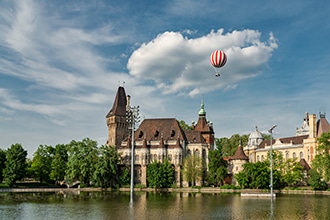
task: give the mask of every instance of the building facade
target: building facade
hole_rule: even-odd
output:
[[[205,162],[205,170],[208,166],[208,157],[209,151],[214,149],[214,134],[213,125],[207,121],[204,106],[204,102],[202,102],[200,110],[198,114],[198,119],[197,123],[192,125],[192,130],[183,130],[180,126],[179,122],[174,118],[164,118],[144,119],[134,133],[134,169],[135,177],[134,182],[137,184],[142,184],[147,186],[147,166],[154,161],[164,162],[167,158],[175,170],[175,178],[177,186],[184,186],[188,184],[182,178],[181,168],[185,157],[193,154],[202,158]],[[126,111],[130,108],[129,103],[129,96],[127,96],[123,87],[119,87],[112,108],[106,116],[106,121],[108,129],[108,138],[107,145],[117,148],[117,152],[121,154],[121,166],[125,166],[129,167],[131,163],[132,147],[132,137],[126,118]],[[201,185],[203,180],[201,179],[196,185]]]
[[[330,132],[330,126],[328,122],[325,117],[325,114],[320,114],[318,121],[315,114],[310,114],[306,113],[303,119],[302,127],[296,129],[296,135],[291,137],[277,138],[272,139],[272,146],[269,140],[264,140],[262,133],[258,131],[257,126],[255,131],[250,134],[248,144],[244,148],[244,152],[252,163],[265,160],[271,148],[278,151],[282,153],[284,159],[297,159],[306,168],[311,167],[314,158],[316,154],[317,148],[317,138],[321,136],[323,133]]]

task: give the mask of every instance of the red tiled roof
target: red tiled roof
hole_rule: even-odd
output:
[[[325,117],[321,117],[317,122],[317,137],[319,137],[324,133],[330,132],[330,125],[326,119]]]
[[[194,130],[188,130],[184,132],[186,133],[185,134],[188,142],[191,143],[206,143],[206,142],[201,133],[201,132]]]
[[[288,143],[297,144],[303,144],[303,140],[308,138],[309,135],[303,135],[301,136],[296,136],[283,138],[279,138],[279,141],[284,144],[290,144]],[[265,148],[265,146],[270,146],[270,140],[265,140],[261,142],[258,148]],[[272,139],[272,143],[273,145],[276,141],[276,139]]]
[[[232,157],[231,156],[229,160],[249,160],[249,159],[245,154],[243,150],[242,146],[238,146],[238,147],[234,155]]]
[[[127,102],[126,95],[125,91],[123,87],[118,87],[118,88],[115,99],[113,105],[112,109],[109,112],[106,116],[106,118],[116,115],[117,116],[126,116],[126,106]]]
[[[136,141],[140,141],[144,138],[148,141],[153,141],[157,140],[160,141],[162,137],[164,141],[165,140],[176,140],[179,138],[181,141],[186,139],[185,134],[181,128],[179,124],[175,118],[162,118],[158,119],[144,119],[138,128],[135,132],[134,137]]]
[[[210,133],[214,134],[214,131],[212,125],[211,127],[207,121],[205,116],[200,116],[196,125],[194,128],[195,131],[198,131],[203,133],[204,132],[210,132]]]

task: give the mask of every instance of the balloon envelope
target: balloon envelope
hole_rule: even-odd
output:
[[[216,50],[211,54],[210,59],[210,63],[216,68],[220,68],[224,66],[226,64],[227,58],[226,54],[222,51],[220,50]]]

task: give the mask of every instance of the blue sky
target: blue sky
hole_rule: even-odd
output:
[[[265,132],[274,124],[278,125],[274,132],[274,137],[294,136],[296,128],[301,126],[305,112],[313,113],[326,112],[330,105],[329,93],[330,27],[330,3],[326,1],[258,1],[161,1],[141,0],[137,1],[45,0],[25,0],[20,1],[2,0],[0,6],[0,147],[5,149],[18,142],[32,154],[40,144],[52,146],[88,137],[103,145],[106,141],[107,131],[105,116],[110,109],[118,86],[123,85],[133,105],[139,105],[141,118],[175,117],[188,123],[197,119],[203,96],[208,120],[212,120],[217,138],[229,137],[233,134],[250,134],[257,125],[261,132]],[[220,77],[215,77],[209,59],[211,52],[221,48],[227,55],[227,64],[222,68]]]

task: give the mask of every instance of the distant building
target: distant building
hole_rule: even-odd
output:
[[[232,179],[231,182],[233,184],[237,184],[235,177],[235,175],[242,171],[244,169],[243,166],[244,164],[249,162],[249,159],[247,155],[245,154],[241,145],[239,145],[234,155],[230,157],[229,158],[228,169],[228,173]]]
[[[316,115],[306,113],[303,119],[302,127],[296,129],[296,136],[280,138],[276,138],[272,139],[272,148],[282,153],[284,159],[295,158],[304,166],[308,169],[311,165],[314,158],[316,154],[317,144],[317,138],[321,136],[323,133],[330,132],[330,126],[328,122],[325,117],[325,114],[320,114],[320,118],[316,122]],[[269,140],[264,140],[262,133],[260,133],[256,127],[255,131],[250,134],[249,138],[248,143],[244,148],[244,152],[248,157],[250,162],[254,163],[258,161],[264,161],[267,157],[267,155],[270,150],[271,145]]]
[[[147,167],[151,162],[156,161],[162,162],[167,158],[171,163],[175,170],[175,178],[177,186],[187,185],[182,178],[181,167],[186,156],[193,154],[201,157],[205,162],[205,170],[208,166],[208,157],[209,151],[214,149],[214,134],[213,125],[207,121],[203,100],[201,106],[198,116],[197,124],[192,126],[192,130],[187,131],[182,129],[176,118],[164,118],[144,119],[134,133],[135,158],[135,163],[134,167],[135,177],[134,182],[147,185]],[[129,107],[130,97],[126,95],[125,91],[123,87],[119,87],[112,108],[106,116],[106,121],[108,128],[108,138],[107,145],[117,148],[117,152],[121,154],[122,159],[121,166],[127,166],[131,164],[131,151],[132,137],[126,121],[126,111]],[[201,185],[203,180],[196,184]]]

